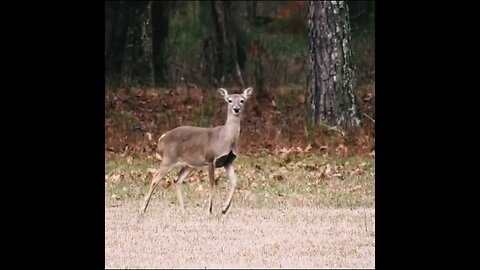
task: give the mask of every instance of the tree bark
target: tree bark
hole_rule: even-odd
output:
[[[225,56],[227,52],[226,44],[227,42],[225,24],[224,20],[225,16],[223,10],[223,3],[219,1],[212,1],[212,5],[214,17],[216,33],[216,63],[214,69],[214,75],[219,84],[223,84],[225,77],[225,70],[227,65]]]
[[[129,3],[125,3],[125,18],[126,24],[125,40],[122,53],[120,59],[121,63],[120,78],[120,83],[123,88],[129,89],[132,81],[133,64],[134,58],[133,56],[134,52],[134,32],[135,34],[134,23],[135,13],[136,9],[131,2]]]
[[[123,56],[126,40],[126,35],[130,17],[129,15],[130,9],[129,3],[125,3],[123,0],[119,2],[106,2],[106,7],[112,8],[113,16],[113,20],[109,35],[110,36],[109,41],[106,45],[106,53],[105,66],[107,77],[108,77],[114,80],[118,80],[120,76],[122,68],[122,62]],[[106,17],[106,25],[111,17]]]
[[[168,36],[169,22],[169,14],[171,7],[171,1],[153,1],[152,12],[153,34],[153,59],[155,74],[155,85],[163,85],[167,83],[167,75],[168,69],[166,51],[166,40]]]
[[[141,65],[144,66],[145,74],[146,77],[144,79],[147,86],[154,87],[155,85],[155,71],[154,67],[153,46],[152,8],[152,1],[148,1],[142,11],[141,21],[140,21],[142,33],[141,39],[142,61]]]
[[[348,8],[345,1],[309,1],[309,24],[310,48],[310,82],[309,86],[310,116],[311,124],[326,124],[330,126],[345,130],[349,128],[357,127],[361,125],[359,109],[354,92],[355,88],[355,78],[352,51],[350,47],[350,29],[348,13]]]
[[[245,87],[245,83],[243,78],[241,65],[239,63],[239,55],[236,32],[239,31],[236,27],[231,8],[232,7],[232,3],[228,1],[212,1],[212,8],[214,17],[216,33],[216,55],[217,53],[214,75],[216,79],[219,83],[223,83],[232,75],[237,78],[239,84],[243,87]]]
[[[151,1],[138,1],[136,2],[130,2],[130,8],[128,11],[129,20],[128,27],[126,34],[126,42],[124,47],[122,67],[121,75],[123,87],[128,88],[133,84],[140,86],[155,86],[155,74],[153,60],[153,46],[151,9],[152,3]]]

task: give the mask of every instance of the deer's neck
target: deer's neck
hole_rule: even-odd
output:
[[[224,126],[224,132],[223,136],[227,139],[227,138],[235,141],[238,139],[240,131],[240,116],[236,116],[230,113],[229,113],[227,117],[227,119]]]

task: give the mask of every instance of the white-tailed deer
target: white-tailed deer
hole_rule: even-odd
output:
[[[233,162],[237,156],[240,130],[240,121],[242,110],[246,101],[252,94],[253,88],[250,87],[244,90],[242,94],[233,94],[229,95],[227,90],[221,88],[217,90],[228,104],[227,117],[225,125],[212,128],[185,126],[178,127],[163,134],[158,140],[156,157],[161,160],[161,164],[157,173],[152,180],[149,190],[145,197],[143,206],[140,211],[140,214],[144,214],[148,206],[149,202],[154,190],[162,178],[166,176],[171,170],[177,166],[182,166],[174,183],[178,199],[182,213],[185,209],[182,196],[181,185],[184,179],[192,172],[194,168],[203,167],[208,167],[208,172],[210,185],[209,206],[209,212],[212,213],[212,199],[214,195],[216,184],[214,177],[214,172],[215,168],[224,167],[231,182],[231,188],[222,210],[223,215],[229,209],[236,186],[237,178],[234,171]]]

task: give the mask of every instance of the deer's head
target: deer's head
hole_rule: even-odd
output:
[[[248,87],[250,88],[245,89],[242,94],[228,94],[227,90],[223,88],[219,88],[218,91],[227,103],[228,105],[228,114],[231,114],[235,116],[239,116],[240,115],[242,110],[245,103],[250,97],[253,91],[253,87]]]

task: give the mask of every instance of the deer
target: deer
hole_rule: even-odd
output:
[[[234,168],[233,163],[238,154],[238,150],[240,130],[240,122],[244,106],[252,94],[253,88],[249,87],[240,94],[229,94],[227,90],[221,87],[217,91],[227,104],[227,116],[225,124],[221,126],[211,127],[179,126],[161,135],[157,143],[156,156],[161,162],[158,170],[151,182],[149,190],[144,199],[144,203],[140,210],[140,215],[144,215],[152,195],[159,182],[175,167],[182,166],[174,181],[174,184],[181,212],[185,214],[185,208],[183,200],[181,187],[182,183],[189,175],[195,169],[207,167],[210,186],[209,199],[209,213],[212,214],[212,202],[217,183],[214,174],[216,168],[224,168],[231,183],[231,187],[229,191],[228,196],[222,208],[221,213],[225,215],[230,207],[237,183],[237,178]]]

